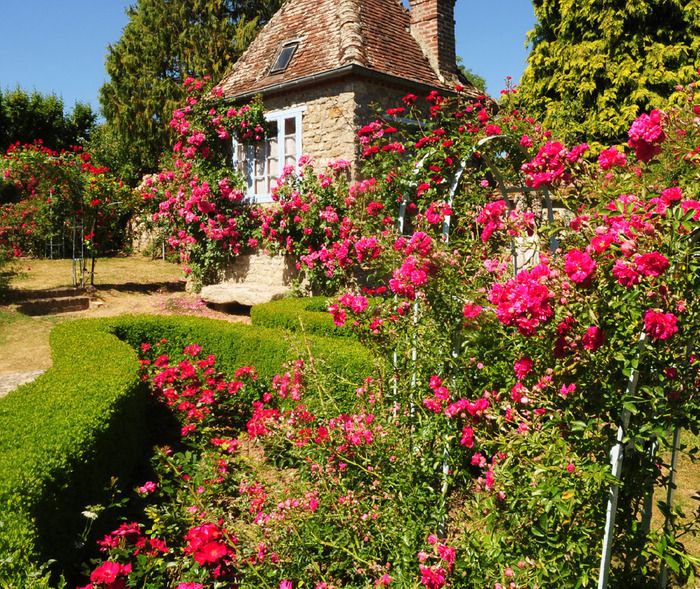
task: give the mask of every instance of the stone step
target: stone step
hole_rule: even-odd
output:
[[[273,286],[268,284],[240,283],[226,282],[213,285],[204,286],[201,291],[200,296],[206,303],[216,305],[235,305],[252,306],[268,302],[274,299],[281,298],[292,290],[288,287],[278,286]]]
[[[280,255],[270,256],[262,253],[239,255],[234,262],[225,269],[221,276],[221,283],[203,286],[200,296],[207,304],[221,306],[240,305],[248,307],[268,302],[274,299],[281,298],[292,291],[292,282],[298,274],[293,257]]]
[[[91,299],[87,296],[64,296],[55,298],[43,298],[23,301],[17,304],[17,310],[25,315],[36,316],[79,311],[89,309]]]
[[[33,301],[45,299],[58,299],[68,297],[85,296],[87,289],[80,287],[62,287],[60,288],[36,290],[24,289],[12,289],[5,291],[2,295],[3,300],[9,303],[15,303],[27,301]]]

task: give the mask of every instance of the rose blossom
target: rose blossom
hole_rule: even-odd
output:
[[[584,285],[589,283],[596,269],[596,263],[590,255],[577,249],[573,249],[568,251],[565,257],[565,272],[573,282]]]
[[[662,112],[658,110],[653,110],[648,114],[642,114],[633,122],[628,133],[629,138],[628,145],[633,148],[638,159],[643,162],[648,162],[656,155],[661,152],[661,144],[666,138],[663,130],[661,126]]]
[[[590,326],[582,337],[582,343],[584,348],[592,352],[596,351],[604,343],[605,337],[603,332],[598,326]]]
[[[644,331],[653,339],[657,339],[661,340],[670,339],[678,330],[676,316],[672,313],[664,313],[661,311],[650,309],[645,312],[643,319],[644,321]]]

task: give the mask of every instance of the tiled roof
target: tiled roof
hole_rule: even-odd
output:
[[[437,88],[452,88],[454,84],[441,81],[410,31],[410,15],[399,0],[287,0],[261,31],[221,83],[224,97],[232,98],[265,91],[284,84],[306,81],[314,76],[328,74],[349,66],[358,66],[380,74],[393,76]],[[298,39],[299,46],[287,69],[281,72],[270,75],[269,70],[283,43]]]

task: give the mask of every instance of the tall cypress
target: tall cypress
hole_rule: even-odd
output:
[[[521,83],[520,94],[532,115],[539,118],[560,137],[574,141],[586,140],[591,143],[612,143],[624,141],[626,130],[639,113],[656,108],[662,108],[678,98],[674,86],[687,84],[697,79],[696,69],[700,64],[700,2],[696,0],[546,0],[534,0],[535,15],[539,21],[528,36],[532,47]]]
[[[216,80],[232,65],[253,38],[261,24],[268,20],[280,4],[280,0],[265,1],[227,0],[138,0],[128,11],[129,21],[117,43],[109,47],[106,65],[109,80],[100,90],[100,100],[103,113],[111,132],[118,137],[121,147],[128,154],[128,177],[155,170],[160,155],[170,143],[168,124],[172,111],[184,101],[183,81],[188,77],[210,76]]]

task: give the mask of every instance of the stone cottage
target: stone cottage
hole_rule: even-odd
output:
[[[303,153],[322,166],[330,160],[342,159],[355,163],[358,151],[356,133],[359,128],[374,118],[371,103],[382,107],[397,106],[406,94],[426,95],[434,88],[449,94],[457,84],[466,84],[459,77],[455,53],[454,0],[409,0],[407,9],[401,0],[286,0],[221,82],[224,100],[243,103],[258,94],[262,95],[272,132],[264,143],[256,146],[234,145],[234,161],[247,178],[248,196],[252,202],[269,202],[271,189],[284,166],[295,165]],[[228,273],[227,282],[203,289],[204,300],[250,304],[279,293],[292,272],[282,260],[243,257]],[[260,297],[255,292],[254,283],[260,283]],[[235,285],[244,280],[248,290]]]

